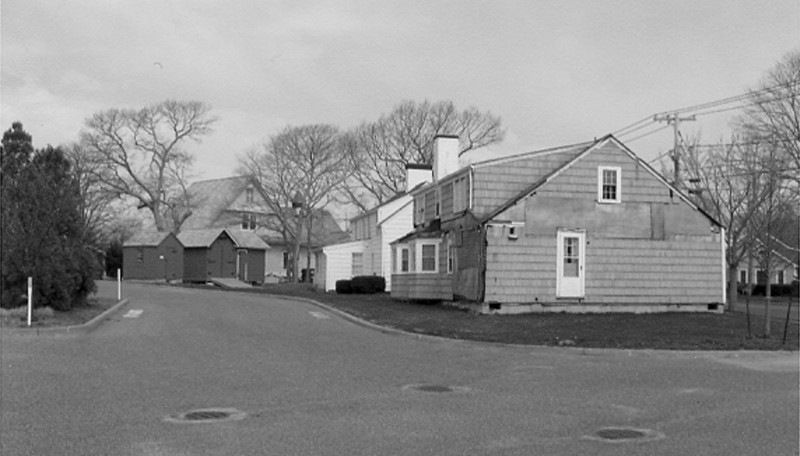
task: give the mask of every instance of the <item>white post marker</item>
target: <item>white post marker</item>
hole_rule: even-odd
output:
[[[33,282],[32,277],[28,277],[27,286],[28,295],[27,300],[28,307],[27,308],[27,326],[30,327],[32,323],[32,306],[33,302],[32,298],[33,286]]]
[[[118,268],[117,273],[117,298],[119,302],[121,299],[121,270],[122,269]]]

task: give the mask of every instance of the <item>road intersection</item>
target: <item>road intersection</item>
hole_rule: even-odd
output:
[[[3,336],[0,348],[2,399],[0,454],[7,455],[73,455],[409,454],[686,455],[798,454],[798,353],[624,351],[499,345],[384,333],[353,323],[328,310],[304,302],[265,296],[126,284],[129,306],[91,332],[68,338]],[[209,421],[182,420],[188,416],[217,417]]]

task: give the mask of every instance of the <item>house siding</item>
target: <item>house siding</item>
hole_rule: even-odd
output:
[[[558,168],[576,156],[574,152],[562,152],[516,160],[510,163],[500,163],[488,166],[476,167],[473,174],[472,193],[472,213],[479,217],[485,216],[517,195],[531,185],[546,176],[550,170]]]
[[[670,192],[669,188],[611,143],[591,152],[532,195],[499,215],[487,231],[486,301],[525,303],[542,302],[557,302],[557,234],[560,229],[584,230],[586,235],[583,302],[590,303],[638,304],[687,304],[723,302],[723,274],[720,233],[714,231],[711,221]],[[621,203],[597,202],[598,166],[618,166],[621,170]],[[518,239],[508,239],[509,221],[525,222]]]

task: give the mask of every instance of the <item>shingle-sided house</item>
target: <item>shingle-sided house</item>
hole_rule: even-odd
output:
[[[217,228],[226,228],[230,230],[248,231],[254,233],[270,246],[265,255],[264,279],[276,281],[286,276],[287,262],[291,246],[286,242],[278,229],[279,219],[272,210],[254,180],[248,177],[238,176],[226,178],[195,182],[189,186],[188,191],[193,208],[191,215],[184,222],[181,229],[186,230]],[[340,241],[348,237],[327,211],[317,211],[315,223],[312,227],[311,246],[318,246]],[[301,252],[301,269],[306,267],[306,255],[308,243],[304,242]],[[291,213],[291,208],[280,209]],[[315,267],[312,254],[312,269]]]
[[[415,188],[431,181],[431,167],[427,165],[406,165],[406,190],[383,203],[355,217],[350,220],[351,234],[353,241],[329,245],[316,251],[318,270],[316,284],[318,288],[328,291],[335,289],[335,281],[343,279],[347,279],[360,275],[373,275],[385,277],[386,283],[386,291],[391,291],[391,250],[390,243],[413,229],[413,203],[410,191]]]
[[[181,280],[183,276],[183,253],[184,247],[174,234],[167,232],[152,232],[140,232],[123,244],[123,274],[125,279],[152,280]]]
[[[248,231],[220,228],[212,228],[203,230],[186,230],[179,233],[178,238],[184,246],[183,258],[184,266],[184,281],[191,282],[206,282],[213,278],[236,278],[247,283],[264,283],[265,253],[270,247],[253,233]]]
[[[599,140],[513,156],[458,167],[458,137],[436,137],[434,151],[434,182],[414,191],[415,230],[392,243],[393,254],[392,297],[400,299],[457,300],[486,312],[570,311],[719,311],[725,301],[725,247],[722,227],[611,134]]]

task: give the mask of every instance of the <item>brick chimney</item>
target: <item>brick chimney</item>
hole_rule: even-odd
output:
[[[459,169],[459,137],[451,135],[438,135],[434,138],[433,153],[433,174],[434,182],[438,182],[445,177]]]
[[[418,185],[424,182],[431,182],[432,178],[432,169],[431,165],[413,164],[406,164],[406,192],[408,192]]]

